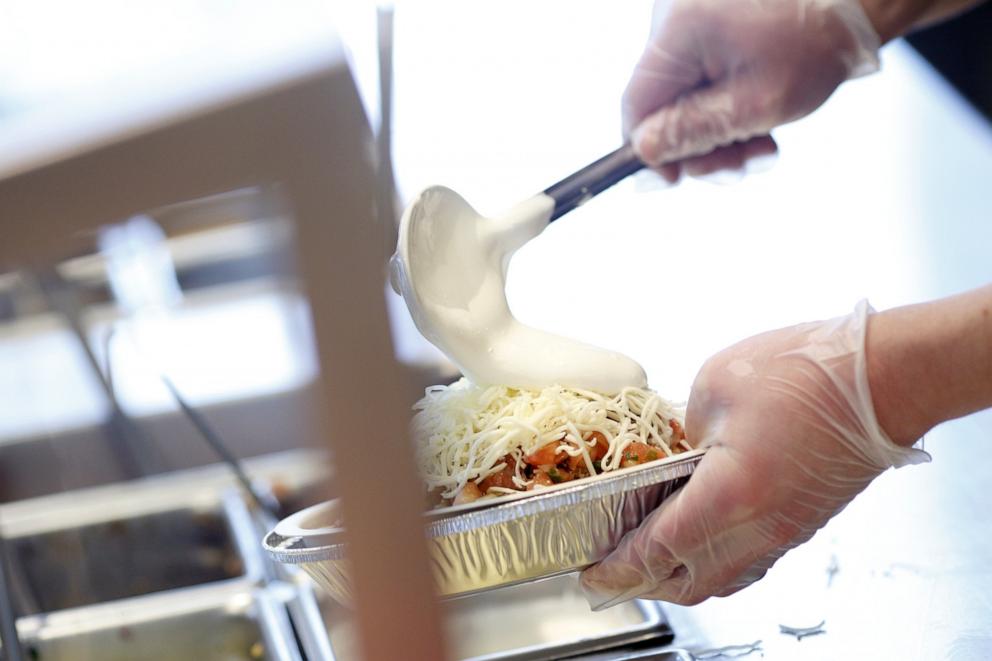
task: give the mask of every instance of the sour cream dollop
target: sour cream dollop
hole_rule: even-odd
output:
[[[646,387],[646,376],[642,367],[628,356],[524,325],[511,315],[505,292],[506,276],[512,254],[547,227],[555,202],[543,193],[528,199],[500,217],[490,218],[480,215],[461,196],[446,187],[435,186],[423,190],[402,215],[397,250],[390,263],[393,287],[402,295],[418,329],[476,384],[539,388],[557,384],[612,395],[629,386]]]

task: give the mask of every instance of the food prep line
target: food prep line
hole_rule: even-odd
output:
[[[17,626],[25,657],[42,661],[199,658],[259,661],[336,661],[356,657],[352,618],[349,609],[335,603],[298,568],[274,562],[263,554],[260,539],[271,522],[250,507],[224,466],[216,465],[127,483],[98,487],[13,503],[0,507],[0,527],[8,546],[13,572],[10,596],[18,616]],[[560,576],[455,600],[446,605],[448,635],[457,658],[478,661],[564,658],[629,646],[667,645],[673,634],[658,604],[639,600],[602,613],[591,613],[573,576]],[[323,492],[318,487],[327,470],[308,452],[294,451],[249,460],[246,465],[253,478],[279,495],[290,511],[309,505]],[[681,658],[668,651],[655,658]]]

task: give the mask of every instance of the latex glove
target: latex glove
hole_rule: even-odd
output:
[[[687,485],[630,532],[606,559],[582,573],[581,582],[592,607],[601,609],[638,596],[691,605],[713,596],[727,596],[761,577],[783,553],[808,539],[886,468],[930,460],[925,452],[893,445],[877,422],[868,386],[864,348],[869,306],[863,301],[850,316],[773,331],[747,339],[707,360],[694,382],[687,409],[686,438],[709,448]]]
[[[842,81],[877,70],[879,39],[858,0],[660,0],[655,4],[652,33],[623,96],[624,130],[644,162],[658,170],[670,183],[677,180],[682,170],[694,176],[727,169],[741,169],[750,158],[775,153],[776,145],[768,134],[772,128],[807,115],[823,103]]]

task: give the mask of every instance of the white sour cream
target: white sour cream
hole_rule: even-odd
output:
[[[499,218],[486,218],[477,213],[462,197],[448,188],[437,186],[424,189],[407,209],[402,218],[397,249],[391,263],[393,287],[403,296],[418,329],[476,384],[539,388],[556,384],[614,395],[626,386],[646,387],[646,376],[642,366],[626,356],[521,324],[510,312],[505,293],[506,274],[513,253],[547,226],[555,202],[543,193],[529,199]]]

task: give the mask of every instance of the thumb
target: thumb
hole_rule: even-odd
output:
[[[755,94],[754,81],[743,75],[737,75],[681,96],[644,119],[632,132],[631,139],[636,152],[646,164],[655,167],[693,156],[706,154],[720,147],[768,133],[778,122],[775,96]]]

